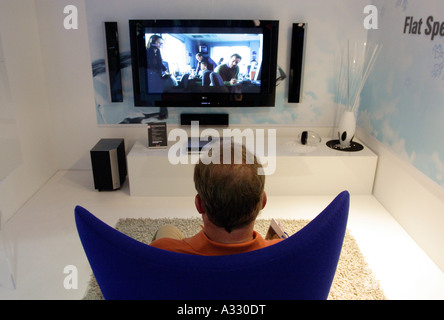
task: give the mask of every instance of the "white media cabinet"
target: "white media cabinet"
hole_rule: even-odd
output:
[[[274,174],[266,176],[265,188],[268,195],[277,196],[316,195],[335,195],[344,190],[356,195],[370,195],[372,192],[377,163],[377,155],[364,145],[364,150],[355,152],[348,152],[331,149],[325,144],[332,138],[325,138],[315,147],[301,145],[294,137],[277,137],[276,142],[276,168]],[[149,149],[146,143],[137,141],[133,146],[127,156],[129,185],[131,196],[194,196],[196,193],[193,180],[193,166],[191,155],[187,153],[180,156],[188,157],[188,164],[171,164],[168,158],[168,151],[175,142],[169,142],[168,148],[162,149]],[[264,153],[267,154],[267,146]]]

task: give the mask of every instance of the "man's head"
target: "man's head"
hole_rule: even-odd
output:
[[[155,48],[160,49],[160,48],[163,44],[163,38],[161,36],[157,35],[152,35],[149,40],[149,44],[150,46]]]
[[[228,66],[232,69],[236,67],[240,62],[242,58],[239,54],[233,54],[230,58],[230,60],[228,62]]]
[[[221,147],[220,159],[219,163],[210,162],[209,164],[205,164],[201,161],[195,166],[194,173],[194,181],[197,192],[203,207],[203,211],[211,223],[220,228],[224,229],[229,233],[234,230],[249,225],[255,221],[266,200],[264,192],[265,175],[258,175],[258,169],[262,166],[257,160],[255,156],[249,153],[244,146],[231,144],[231,148],[224,149]],[[235,161],[235,148],[242,148],[242,161]],[[231,152],[231,162],[227,163],[226,159],[223,155],[224,152]],[[253,158],[253,162],[248,160]]]
[[[202,62],[203,58],[204,58],[202,52],[201,54],[200,52],[196,54],[196,59],[200,62]]]

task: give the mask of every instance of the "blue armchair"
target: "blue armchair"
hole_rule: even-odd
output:
[[[301,230],[282,242],[266,248],[242,254],[210,257],[175,253],[158,249],[137,241],[107,225],[80,206],[75,207],[75,218],[79,235],[87,257],[100,288],[105,299],[202,300],[285,300],[302,299],[306,300],[327,299],[336,269],[343,242],[347,223],[349,207],[349,192],[343,191],[320,214]]]

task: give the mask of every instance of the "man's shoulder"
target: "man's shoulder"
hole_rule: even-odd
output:
[[[149,246],[156,247],[156,248],[170,251],[174,251],[173,249],[175,248],[182,247],[185,243],[181,240],[170,238],[168,238],[164,237],[153,241]]]
[[[192,243],[201,241],[203,232],[201,231],[192,237],[179,240],[179,239],[168,238],[166,237],[155,240],[150,244],[150,246],[165,250],[174,252],[179,253],[193,254],[197,254],[193,247]]]
[[[227,65],[225,64],[220,64],[222,65],[218,65],[215,69],[215,72],[217,72],[221,70],[223,70],[227,68]]]

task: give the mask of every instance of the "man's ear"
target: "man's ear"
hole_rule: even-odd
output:
[[[262,209],[266,206],[267,200],[267,196],[265,191],[263,192],[262,201],[262,206],[261,210]]]
[[[195,197],[195,204],[197,211],[201,214],[205,213],[205,211],[204,207],[202,203],[202,201],[199,195],[197,194]]]

